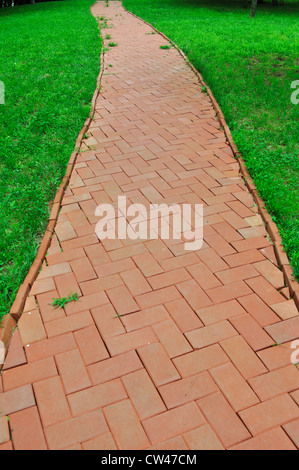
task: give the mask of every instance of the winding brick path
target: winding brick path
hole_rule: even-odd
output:
[[[94,15],[107,17],[112,28],[106,30],[119,45],[106,54],[105,73],[89,138],[84,144],[64,200],[55,236],[42,271],[31,292],[17,330],[14,335],[0,382],[0,449],[224,449],[295,449],[299,447],[299,374],[291,359],[291,342],[299,336],[299,316],[294,304],[290,299],[263,224],[238,172],[238,166],[219,126],[210,101],[203,93],[196,77],[175,49],[161,50],[164,40],[139,20],[125,12],[119,2],[110,2],[109,8],[102,2],[94,6]],[[95,209],[102,202],[115,203],[120,194],[126,195],[132,203],[202,203],[205,207],[204,247],[199,252],[184,252],[182,241],[97,241]],[[51,308],[52,298],[68,295],[70,291],[80,293],[80,301],[68,304],[65,310]]]

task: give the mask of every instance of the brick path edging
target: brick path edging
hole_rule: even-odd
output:
[[[92,99],[90,115],[85,122],[76,140],[75,149],[70,158],[65,175],[57,191],[52,207],[48,225],[44,236],[36,257],[26,277],[17,294],[9,314],[5,315],[0,326],[0,339],[6,347],[8,346],[17,323],[22,314],[26,299],[40,271],[50,245],[59,214],[64,193],[67,187],[85,134],[88,130],[92,121],[95,111],[95,107],[97,99],[100,93],[100,86],[104,70],[104,61],[105,55],[104,48],[102,48],[100,63],[101,68],[97,81],[97,86]],[[173,45],[198,78],[201,86],[205,87],[210,98],[220,123],[224,130],[226,137],[235,157],[239,163],[241,173],[245,183],[257,204],[261,215],[265,223],[267,231],[273,242],[275,252],[279,265],[283,272],[286,283],[289,288],[291,298],[292,296],[299,311],[299,284],[294,278],[293,271],[288,258],[283,248],[282,241],[277,227],[266,208],[246,167],[245,162],[235,143],[222,111],[210,88],[204,81],[202,76],[188,59],[182,50],[171,40],[163,33],[147,22],[123,7],[127,12],[150,27],[158,34]],[[90,9],[92,10],[94,3]]]
[[[102,46],[100,61],[100,72],[97,79],[97,85],[92,100],[90,114],[86,120],[77,138],[74,150],[70,157],[65,174],[55,196],[52,206],[48,224],[43,238],[35,259],[24,281],[18,291],[9,313],[3,317],[0,326],[0,339],[7,349],[13,333],[18,321],[22,314],[26,300],[33,285],[41,269],[47,253],[50,246],[54,231],[58,218],[64,194],[67,187],[76,162],[83,139],[89,128],[94,116],[95,112],[96,103],[100,93],[100,87],[104,71],[104,47]],[[95,3],[90,8],[91,11]]]
[[[205,88],[215,110],[221,126],[223,127],[228,143],[232,150],[234,156],[239,164],[241,174],[248,189],[252,195],[258,207],[261,216],[266,226],[266,229],[273,243],[275,253],[279,266],[283,273],[286,284],[290,292],[290,297],[294,299],[296,305],[299,311],[299,284],[295,279],[292,267],[282,245],[282,240],[277,227],[267,209],[264,202],[260,196],[247,168],[244,160],[234,141],[230,130],[227,124],[223,113],[209,86],[205,82],[201,74],[188,59],[184,52],[170,39],[163,33],[149,23],[128,10],[123,6],[124,10],[150,27],[158,34],[173,45],[197,77],[201,86]]]

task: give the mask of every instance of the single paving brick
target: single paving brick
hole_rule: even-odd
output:
[[[37,407],[34,407],[14,413],[9,416],[12,436],[13,445],[15,450],[47,450],[47,446],[43,431],[38,412]]]
[[[104,409],[104,413],[115,440],[120,450],[138,450],[143,449],[149,446],[149,442],[147,436],[131,403],[130,400],[125,400],[105,408]]]

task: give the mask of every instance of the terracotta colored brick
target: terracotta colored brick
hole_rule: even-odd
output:
[[[225,364],[215,368],[210,371],[211,375],[222,392],[236,412],[249,407],[255,405],[259,402],[258,398],[234,366],[230,362],[229,364]]]
[[[128,332],[148,326],[153,325],[169,319],[170,318],[168,313],[164,306],[161,305],[147,309],[122,317],[122,322],[125,327],[127,332]]]
[[[166,321],[153,325],[153,329],[162,344],[171,358],[184,354],[188,352],[192,351],[192,348],[184,336],[180,331],[172,320],[166,320]]]
[[[36,298],[38,303],[39,309],[42,319],[44,323],[61,318],[65,316],[64,310],[55,308],[52,304],[54,299],[59,297],[59,294],[57,290],[54,290],[49,292],[37,295]]]
[[[167,384],[161,387],[159,387],[159,391],[168,409],[174,408],[176,407],[203,397],[213,393],[218,390],[214,382],[210,376],[207,372],[203,372],[203,373]]]
[[[145,277],[153,276],[158,274],[163,273],[163,269],[155,259],[150,253],[145,253],[136,256],[135,255],[133,259],[134,261]]]
[[[145,278],[140,271],[136,268],[128,271],[123,272],[121,275],[122,278],[127,287],[133,296],[140,295],[144,293],[149,292],[152,290],[149,284]]]
[[[205,419],[195,404],[196,403],[190,403],[179,407],[143,421],[143,425],[150,440],[153,445],[162,442],[205,424]]]
[[[32,407],[25,410],[20,411],[9,416],[12,436],[13,445],[15,450],[47,450],[47,445],[44,436],[38,412],[36,407]]]
[[[251,278],[256,277],[260,274],[251,266],[253,265],[245,265],[216,273],[216,275],[224,285],[225,285]]]
[[[56,355],[56,359],[58,370],[63,382],[63,384],[67,394],[72,393],[76,391],[81,390],[92,385],[88,375],[83,362],[82,358],[77,350],[73,350]]]
[[[66,305],[65,310],[67,314],[67,315],[71,315],[95,308],[109,303],[109,301],[105,293],[103,292],[96,292],[98,293],[91,294],[80,298],[79,301],[70,303]]]
[[[117,450],[117,448],[112,436],[110,432],[109,432],[83,443],[83,449],[88,451],[105,450]]]
[[[199,317],[205,325],[210,325],[214,323],[217,323],[221,321],[233,318],[246,313],[239,303],[235,300],[231,300],[231,301],[223,303],[202,309],[198,309],[197,313]]]
[[[48,266],[51,266],[60,263],[62,263],[70,261],[74,259],[81,258],[84,254],[84,252],[82,248],[78,248],[76,249],[64,252],[59,251],[58,253],[52,254],[48,254],[47,259],[46,257]]]
[[[219,392],[204,398],[200,399],[197,403],[202,412],[209,423],[215,431],[225,447],[229,447],[250,438],[251,436],[245,426],[220,392]]]
[[[257,250],[251,250],[243,253],[239,253],[237,254],[224,257],[224,261],[231,267],[236,267],[244,265],[252,264],[259,261],[263,261],[265,259],[263,255]]]
[[[77,293],[80,297],[81,293],[81,290],[75,277],[73,273],[69,273],[61,276],[57,276],[54,278],[55,284],[57,287],[58,294],[57,297],[67,297],[71,294]]]
[[[229,243],[230,243],[234,241],[242,240],[241,236],[231,225],[226,222],[216,224],[212,227]],[[223,195],[227,198],[228,195]]]
[[[53,358],[48,358],[36,362],[20,366],[16,368],[8,370],[3,372],[3,383],[5,391],[13,389],[28,384],[32,383],[52,377],[57,375],[57,370]]]
[[[177,285],[177,287],[186,300],[193,310],[196,310],[207,307],[212,304],[210,299],[194,280],[189,280],[191,281],[186,281]]]
[[[54,378],[47,379],[34,384],[34,390],[38,407],[42,422],[44,427],[46,427],[71,418],[70,412],[60,377],[52,377]]]
[[[219,342],[225,339],[230,338],[238,334],[236,331],[228,321],[224,321],[212,325],[194,330],[185,334],[187,338],[193,347],[195,349],[199,349]]]
[[[273,341],[269,335],[263,330],[253,318],[248,315],[242,315],[238,317],[231,318],[231,322],[235,328],[251,347],[255,351],[263,349],[273,345]]]
[[[198,255],[202,262],[209,268],[211,272],[217,272],[222,271],[226,269],[228,269],[228,265],[226,263],[213,249],[209,248],[207,249],[203,249],[198,252]]]
[[[187,271],[183,268],[176,270],[150,277],[149,282],[154,290],[167,287],[181,282],[189,280],[191,278]]]
[[[185,442],[181,436],[177,436],[162,443],[151,447],[147,450],[165,450],[167,451],[172,450],[176,450],[180,451],[184,450],[188,450],[188,448]]]
[[[97,326],[103,338],[105,339],[108,337],[116,336],[126,333],[125,329],[121,321],[116,312],[111,304],[107,304],[92,310],[91,311],[92,315]]]
[[[291,355],[295,350],[291,349],[292,342],[288,342],[290,343],[286,343],[262,350],[257,353],[258,355],[270,371],[273,370],[282,368],[286,366],[290,365],[290,361]]]
[[[160,397],[156,389],[146,371],[144,369],[132,373],[123,377],[122,380],[131,401],[141,420],[145,419],[160,413],[166,410],[165,406]]]
[[[224,364],[228,362],[228,358],[223,351],[218,345],[213,345],[184,355],[173,360],[174,364],[180,373],[182,377],[188,377],[210,369],[217,366]]]
[[[60,242],[61,242],[69,240],[76,238],[76,233],[73,228],[71,223],[68,221],[64,222],[62,222],[57,224],[55,228],[55,232]]]
[[[111,275],[120,273],[135,268],[135,266],[132,260],[133,259],[128,258],[123,260],[111,262],[111,261],[108,263],[102,264],[96,268],[96,271],[99,278],[104,277]]]
[[[297,447],[298,449],[299,447],[299,419],[297,419],[297,420],[285,425],[284,424],[284,428],[289,437],[290,437]]]
[[[220,451],[225,449],[222,444],[212,429],[209,425],[204,425],[196,429],[188,432],[184,434],[184,438],[187,443],[190,450],[215,451]]]
[[[88,258],[84,257],[86,258],[77,259],[70,262],[71,268],[75,275],[77,280],[79,283],[93,279],[95,279],[97,276]]]
[[[293,398],[298,405],[299,405],[299,389],[298,391],[291,393],[292,398]]]
[[[243,218],[247,217],[251,217],[253,214],[251,210],[239,201],[235,201],[231,202],[228,202],[228,206],[241,217]]]
[[[201,263],[199,264],[193,265],[188,267],[187,269],[192,276],[203,289],[209,289],[218,287],[222,285],[221,283],[208,268],[205,264]]]
[[[136,297],[136,300],[140,307],[143,309],[149,308],[181,298],[181,296],[176,287],[172,286],[173,287],[168,287],[157,291],[144,294]]]
[[[34,311],[23,313],[18,323],[19,332],[21,337],[22,344],[25,345],[34,343],[42,340],[46,338],[46,333],[42,321],[41,317],[38,310],[34,310]]]
[[[277,290],[273,288],[271,284],[269,284],[262,276],[256,278],[248,280],[246,282],[251,289],[270,306],[281,302],[284,300],[283,296],[277,292]]]
[[[298,418],[299,416],[299,409],[295,402],[291,399],[289,395],[281,395],[279,396],[243,411],[239,414],[241,418],[253,435],[256,435],[273,428],[287,423]]]
[[[89,365],[108,358],[109,356],[108,352],[102,339],[96,327],[92,326],[87,328],[80,330],[74,333],[74,336],[78,345],[83,359],[85,364]]]
[[[271,261],[267,260],[253,264],[254,268],[276,289],[281,289],[285,284],[283,274]]]
[[[81,313],[46,323],[45,326],[47,333],[48,339],[56,336],[61,335],[87,327],[93,325],[93,321],[90,313],[87,311]]]
[[[297,339],[299,336],[299,316],[291,319],[283,321],[274,325],[269,326],[265,329],[273,339],[278,343],[283,343]]]
[[[118,315],[123,315],[135,312],[139,310],[139,308],[129,291],[124,285],[123,287],[119,287],[112,289],[107,290],[107,294],[115,309]]]
[[[69,351],[76,348],[77,346],[74,339],[72,333],[67,334],[48,339],[31,345],[27,345],[25,349],[27,358],[29,363],[47,358],[63,352]]]
[[[294,300],[288,300],[286,301],[285,301],[275,305],[271,305],[271,307],[279,317],[283,320],[287,320],[294,317],[298,316],[298,310],[294,302]]]
[[[116,275],[106,276],[108,277],[103,277],[82,283],[80,285],[84,296],[92,294],[98,293],[105,290],[110,289],[117,287],[123,286],[123,282],[121,278],[117,273]]]
[[[25,355],[19,332],[15,331],[13,335],[12,339],[10,343],[8,352],[5,359],[5,363],[3,367],[3,370],[5,370],[16,367],[20,365],[26,364],[27,361]]]
[[[19,388],[16,388],[7,392],[1,392],[0,397],[0,416],[4,416],[31,407],[35,405],[35,401],[31,385],[26,385]]]
[[[92,245],[84,247],[84,250],[93,266],[98,266],[110,262],[110,259],[108,255],[104,249],[101,245],[97,244],[98,245]]]
[[[259,249],[264,248],[270,245],[270,242],[264,237],[260,237],[258,238],[249,239],[241,241],[233,242],[232,243],[233,247],[239,252],[244,252],[256,249]]]
[[[10,439],[9,429],[8,424],[7,418],[8,417],[4,416],[0,418],[0,444],[3,444],[9,441]]]
[[[147,344],[155,343],[158,341],[156,335],[151,327],[146,327],[141,329],[137,330],[117,336],[106,338],[106,344],[109,351],[112,356],[125,353],[133,349],[137,349]]]
[[[247,296],[239,298],[238,301],[244,308],[253,318],[256,322],[260,324],[261,328],[279,322],[279,318],[275,314],[262,300],[262,299],[255,294],[252,294]]]
[[[236,337],[222,341],[220,344],[235,366],[245,379],[246,380],[265,373],[269,371],[268,370],[246,342],[241,336],[236,336]]]
[[[43,267],[43,268],[38,277],[38,281],[39,280],[51,277],[51,278],[71,272],[71,269],[69,263],[65,262],[66,263],[55,264],[57,265],[47,266]]]
[[[43,279],[35,281],[32,288],[30,292],[31,295],[36,295],[55,290],[56,287],[55,286],[53,278],[45,278],[47,279]]]
[[[276,396],[288,392],[294,391],[299,388],[299,371],[292,365],[270,372],[259,377],[256,377],[250,380],[249,383],[255,392],[259,397],[261,401],[265,401],[275,397]]]
[[[147,248],[154,257],[158,262],[162,260],[164,260],[173,257],[173,256],[171,252],[166,246],[163,242],[162,240],[152,240],[148,242],[147,241],[146,246]]]
[[[9,441],[1,445],[0,446],[0,451],[10,451],[14,450],[13,447],[12,443],[13,442]]]
[[[199,328],[203,326],[202,322],[200,321],[198,317],[184,299],[180,299],[170,302],[166,303],[165,306],[169,312],[171,316],[182,332],[183,333]]]
[[[62,422],[46,428],[45,432],[50,450],[59,450],[75,444],[84,442],[103,434],[107,433],[109,430],[104,418],[102,411],[95,411],[88,414]]]
[[[143,449],[149,446],[149,441],[133,408],[129,400],[125,400],[105,408],[104,413],[115,440],[120,450],[138,450]]]
[[[218,304],[226,302],[232,300],[236,298],[236,293],[240,297],[250,294],[251,291],[242,280],[225,286],[212,289],[208,289],[207,293],[214,303]]]
[[[232,246],[228,243],[226,241],[222,236],[217,234],[212,236],[205,237],[205,240],[210,247],[215,250],[218,255],[222,257],[234,254],[236,252]]]
[[[105,360],[87,367],[88,372],[94,385],[106,382],[117,378],[133,372],[143,368],[143,366],[135,351],[130,351],[130,352]]]
[[[73,416],[81,415],[94,410],[103,408],[108,405],[112,404],[127,398],[126,392],[120,380],[116,379],[117,380],[110,381],[72,394],[68,396],[68,399]]]
[[[140,356],[142,361],[146,368],[154,383],[158,386],[180,379],[180,376],[163,347],[160,343],[156,343],[154,344],[145,346],[139,349],[138,352]]]
[[[196,254],[191,252],[181,256],[167,259],[166,260],[162,260],[161,259],[160,264],[165,271],[171,271],[177,269],[186,267],[194,264],[198,264],[198,258]]]
[[[230,450],[241,451],[281,451],[296,450],[295,446],[294,446],[290,440],[280,427],[276,427],[276,428],[261,434],[238,445],[231,448]]]
[[[112,260],[113,261],[122,260],[126,258],[130,258],[138,254],[141,254],[147,251],[143,243],[139,243],[134,245],[121,248],[110,251],[110,256]]]

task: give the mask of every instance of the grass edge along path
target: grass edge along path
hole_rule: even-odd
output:
[[[90,103],[96,87],[100,66],[101,41],[97,22],[90,12],[93,0],[65,0],[61,2],[42,3],[0,10],[0,55],[3,59],[0,64],[0,79],[5,85],[5,105],[0,105],[0,318],[7,314],[18,290],[34,260],[49,218],[49,203],[54,197],[63,177],[78,135],[90,111]]]
[[[250,19],[248,10],[244,10],[240,1],[196,0],[164,0],[163,4],[157,0],[124,0],[123,4],[128,10],[147,21],[165,34],[180,47],[210,87],[224,114],[238,148],[242,155],[272,218],[279,228],[285,249],[290,259],[295,275],[299,280],[299,184],[298,107],[291,103],[291,83],[298,78],[298,61],[296,50],[298,35],[296,28],[299,10],[293,0],[286,1],[284,6],[273,8],[270,4],[260,5],[256,19]]]

